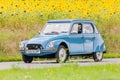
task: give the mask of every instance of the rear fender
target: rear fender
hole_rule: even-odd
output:
[[[102,44],[98,44],[95,48],[94,52],[105,52],[106,51],[105,44],[103,42]]]

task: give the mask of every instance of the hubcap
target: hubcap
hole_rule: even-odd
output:
[[[97,52],[96,55],[99,60],[103,59],[102,58],[103,53],[101,52]]]
[[[60,62],[62,62],[66,59],[67,53],[66,55],[66,50],[63,48],[62,47],[59,51],[59,58]]]

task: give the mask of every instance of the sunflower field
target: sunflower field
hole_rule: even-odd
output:
[[[120,29],[120,0],[0,0],[0,55],[6,56],[17,55],[18,55],[19,51],[19,42],[22,40],[31,38],[33,36],[37,35],[38,31],[40,31],[45,22],[52,19],[86,19],[93,20],[97,25],[106,43],[108,52],[111,53],[120,53]]]
[[[120,14],[120,0],[110,0],[112,1],[106,0],[0,0],[0,15],[2,19],[7,20],[11,20],[12,16],[14,18],[22,19],[22,21],[24,17],[25,21],[28,17],[31,21],[31,19],[37,21],[35,20],[41,21],[43,22],[48,20],[49,19],[82,19],[89,19],[98,20],[98,18],[105,19],[103,20],[108,20],[112,17],[117,16]],[[12,21],[16,21],[15,19]]]

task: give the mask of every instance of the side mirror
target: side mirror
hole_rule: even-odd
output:
[[[41,32],[42,31],[37,32],[40,34]]]

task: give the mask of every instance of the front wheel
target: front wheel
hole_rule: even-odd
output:
[[[97,62],[102,61],[103,57],[103,52],[95,52],[97,53],[93,53],[93,58],[95,62]]]
[[[22,60],[26,63],[31,63],[33,59],[34,58],[29,56],[23,55],[22,56]]]
[[[56,54],[56,62],[59,63],[65,63],[68,57],[68,51],[64,46],[60,45],[58,50]]]

